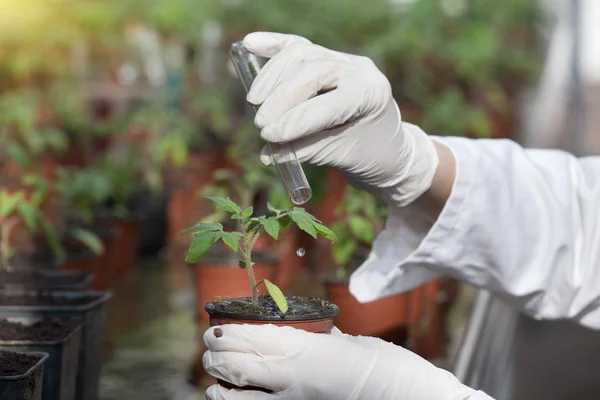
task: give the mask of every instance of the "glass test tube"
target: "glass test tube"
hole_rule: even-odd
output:
[[[270,150],[274,163],[278,170],[282,182],[288,194],[290,201],[296,205],[301,205],[307,203],[310,199],[312,195],[312,191],[306,177],[301,165],[291,144],[289,143],[267,143]],[[233,64],[247,93],[250,89],[253,81],[260,70],[260,66],[256,57],[244,48],[242,41],[236,41],[231,47],[230,54]],[[255,114],[258,108],[252,104]]]

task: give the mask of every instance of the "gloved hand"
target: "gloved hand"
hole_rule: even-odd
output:
[[[392,204],[404,206],[412,202],[430,187],[439,161],[436,149],[430,138],[416,126],[402,123],[399,109],[393,98],[389,82],[370,59],[326,49],[298,36],[263,32],[256,32],[245,36],[243,43],[247,50],[259,56],[271,58],[260,72],[247,96],[249,103],[260,106],[254,122],[261,130],[261,138],[271,142],[292,142],[300,162],[334,167],[340,171],[353,186],[371,193]],[[266,165],[271,165],[272,161],[265,146],[260,159]]]
[[[310,333],[289,327],[279,327],[272,325],[224,325],[208,329],[204,335],[204,341],[208,349],[203,356],[203,366],[209,374],[238,386],[254,386],[274,391],[271,393],[227,389],[219,385],[210,386],[206,393],[207,400],[270,399],[355,400],[465,400],[475,391],[461,384],[452,374],[436,367],[408,350],[376,338],[347,336],[336,330],[330,335]],[[217,328],[222,330],[222,335],[218,338],[214,332]]]

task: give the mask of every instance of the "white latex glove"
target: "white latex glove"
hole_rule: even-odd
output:
[[[208,329],[204,335],[204,341],[208,349],[203,356],[204,367],[209,374],[239,386],[254,386],[274,391],[271,393],[227,389],[219,385],[210,386],[205,394],[208,400],[269,399],[354,400],[462,400],[469,398],[475,391],[459,382],[452,374],[435,366],[413,353],[400,347],[376,338],[344,335],[335,329],[331,335],[310,333],[289,327],[279,327],[272,325],[225,325]],[[222,330],[222,337],[216,337],[213,331],[218,328]]]
[[[333,51],[313,44],[305,38],[277,33],[255,32],[246,36],[243,42],[247,50],[257,55],[270,58],[256,79],[247,97],[249,103],[260,106],[254,122],[261,130],[261,138],[271,142],[292,142],[300,161],[316,165],[326,165],[338,169],[353,186],[370,192],[388,202],[400,206],[409,204],[429,188],[438,164],[438,156],[433,143],[427,135],[416,126],[402,123],[399,109],[393,98],[389,82],[369,58]],[[266,146],[260,158],[266,166],[273,164]]]

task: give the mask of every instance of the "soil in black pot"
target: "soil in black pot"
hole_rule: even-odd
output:
[[[52,286],[73,285],[81,283],[85,280],[85,275],[49,275],[42,272],[28,271],[20,271],[4,271],[0,272],[0,282],[5,285],[17,285],[22,284],[31,287],[45,287]]]
[[[43,293],[29,295],[17,294],[4,294],[0,295],[0,306],[70,306],[85,305],[97,299],[97,297],[93,296],[70,297],[54,296]]]
[[[17,340],[22,341],[34,341],[39,342],[50,341],[54,341],[66,338],[72,332],[80,325],[81,321],[76,319],[46,319],[40,320],[32,324],[23,324],[19,322],[0,319],[0,340],[13,341]]]
[[[286,297],[288,304],[288,310],[285,314],[281,312],[272,298],[268,294],[259,296],[257,305],[253,305],[250,298],[226,299],[208,303],[205,308],[209,314],[218,314],[223,316],[238,317],[243,316],[244,318],[262,320],[279,320],[284,319],[305,320],[317,318],[327,318],[337,314],[339,310],[335,304],[323,299],[311,297]]]
[[[0,376],[16,376],[25,374],[30,369],[40,360],[40,358],[32,355],[10,352],[4,351],[0,351]]]

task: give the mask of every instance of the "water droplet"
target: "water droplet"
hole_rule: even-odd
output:
[[[305,249],[303,248],[298,248],[296,252],[296,253],[299,257],[303,257],[305,254]]]

